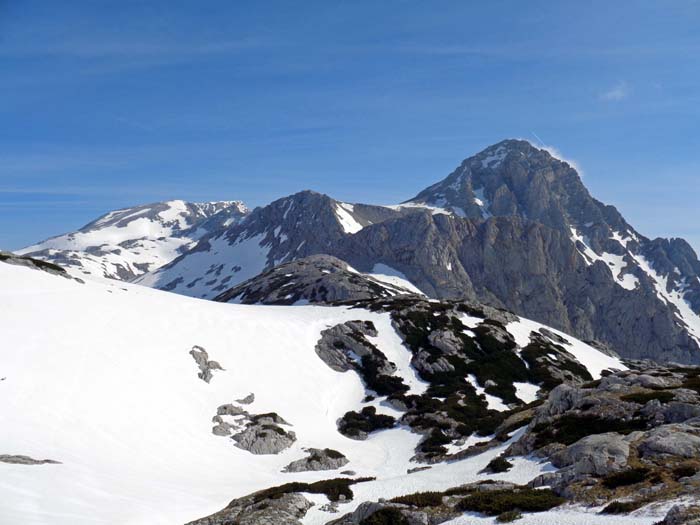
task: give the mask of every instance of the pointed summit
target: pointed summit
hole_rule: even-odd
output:
[[[568,163],[552,155],[549,151],[539,148],[524,140],[509,139],[500,142],[463,161],[460,166],[445,179],[425,189],[408,202],[443,208],[461,217],[486,219],[492,216],[519,216],[528,220],[534,220],[566,232],[572,227],[580,229],[587,224],[604,224],[616,231],[632,230],[617,211],[593,199],[583,184],[576,170]]]

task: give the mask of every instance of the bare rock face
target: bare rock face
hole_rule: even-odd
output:
[[[225,509],[208,517],[193,521],[186,525],[228,525],[232,524],[243,525],[301,525],[301,520],[312,505],[308,500],[298,493],[287,493],[275,498],[256,498],[255,494],[232,501]]]
[[[23,455],[14,455],[0,454],[0,462],[5,463],[11,464],[32,465],[55,464],[60,464],[60,462],[55,460],[47,459],[39,460]]]
[[[360,300],[414,293],[408,289],[377,280],[370,275],[360,273],[351,269],[347,263],[328,255],[313,255],[307,257],[283,263],[216,296],[214,301],[248,304],[263,304],[288,305],[300,303],[326,304],[352,300]]]
[[[694,505],[676,505],[670,509],[664,520],[658,523],[657,525],[700,525],[700,506]]]
[[[700,462],[700,418],[695,415],[700,402],[700,368],[640,364],[641,369],[613,372],[598,380],[582,385],[560,385],[552,391],[544,404],[534,409],[534,416],[525,433],[507,450],[507,455],[531,454],[548,459],[559,470],[541,475],[531,482],[532,487],[549,486],[560,495],[575,501],[602,505],[619,498],[636,508],[655,501],[671,500],[695,494],[700,486]]]
[[[285,472],[298,472],[311,471],[334,470],[338,469],[344,466],[348,463],[348,459],[341,453],[335,450],[329,449],[318,449],[312,448],[307,450],[308,456],[304,458],[294,461],[288,465],[282,470]]]
[[[200,372],[198,373],[198,377],[208,384],[213,376],[212,372],[218,370],[224,370],[217,361],[209,360],[207,351],[203,348],[198,346],[193,346],[189,353],[190,353],[197,364],[199,368]]]
[[[651,431],[645,439],[639,444],[639,452],[643,457],[668,456],[674,456],[686,458],[696,458],[700,457],[700,421],[694,425],[687,424],[667,425],[662,426]]]
[[[7,264],[26,267],[43,271],[51,274],[73,279],[79,282],[83,282],[79,279],[76,279],[70,276],[63,267],[60,266],[51,262],[48,262],[38,258],[33,258],[28,256],[18,255],[10,252],[0,251],[0,262]]]
[[[257,455],[277,454],[291,446],[296,440],[296,434],[282,427],[290,425],[284,419],[275,413],[253,414],[234,404],[226,404],[218,407],[217,413],[211,420],[215,424],[212,428],[212,433],[217,436],[228,437],[234,441],[237,447]]]
[[[576,476],[587,475],[604,476],[622,470],[627,464],[630,452],[629,440],[617,433],[607,433],[603,434],[597,434],[585,437],[561,451],[554,453],[550,458],[553,465],[559,468],[571,466]]]

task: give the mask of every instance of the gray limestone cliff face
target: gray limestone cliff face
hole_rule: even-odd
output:
[[[337,246],[335,254],[359,270],[366,271],[379,261],[402,272],[418,287],[431,297],[472,300],[511,310],[517,314],[563,330],[584,340],[600,340],[625,357],[654,359],[662,361],[700,362],[700,350],[696,342],[678,321],[674,308],[659,299],[654,281],[644,273],[637,273],[638,286],[633,290],[625,289],[616,281],[610,268],[601,260],[588,265],[568,236],[556,229],[517,217],[493,217],[486,220],[473,220],[425,212],[367,227],[356,234],[342,240]]]

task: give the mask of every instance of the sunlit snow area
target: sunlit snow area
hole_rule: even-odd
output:
[[[283,466],[304,456],[303,447],[334,448],[349,457],[345,468],[377,480],[353,485],[354,499],[339,506],[340,513],[350,512],[362,502],[428,490],[440,490],[481,479],[501,479],[524,483],[553,467],[531,458],[515,458],[508,474],[479,474],[483,467],[506,448],[506,444],[469,459],[434,465],[431,469],[407,475],[419,436],[401,427],[373,434],[365,441],[355,441],[338,433],[335,421],[347,411],[359,408],[366,392],[357,374],[334,372],[313,351],[321,330],[353,318],[373,321],[380,335],[371,339],[393,362],[413,393],[425,392],[425,386],[410,365],[410,355],[391,325],[389,314],[335,307],[279,307],[220,304],[112,281],[79,282],[27,268],[0,264],[1,327],[5,349],[0,360],[0,411],[2,422],[0,453],[55,460],[61,464],[17,465],[0,463],[0,523],[67,525],[98,524],[176,524],[199,518],[221,509],[232,499],[263,488],[295,480],[312,481],[338,476],[337,472],[281,473]],[[277,455],[255,455],[235,447],[230,439],[211,434],[212,420],[218,406],[240,399],[253,392],[256,400],[247,409],[255,413],[275,412],[289,422],[298,439],[292,447]],[[525,517],[521,523],[540,524],[618,523],[625,524],[652,523],[655,519],[602,517],[571,509]],[[572,345],[569,349],[596,377],[605,366],[620,366],[620,362],[570,338]],[[205,349],[225,370],[214,372],[210,384],[201,380],[190,350],[195,344]],[[306,515],[304,524],[323,524],[342,515],[325,513],[317,503]],[[508,326],[517,338],[540,325],[523,320]],[[493,523],[492,518],[469,517],[451,523]],[[533,395],[531,385],[518,385],[518,394],[527,400]],[[390,413],[393,409],[379,405],[378,412]],[[322,504],[323,495],[313,499]]]

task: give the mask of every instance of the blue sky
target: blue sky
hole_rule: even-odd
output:
[[[462,159],[505,137],[539,138],[581,166],[585,183],[597,198],[617,206],[634,226],[648,236],[683,236],[700,249],[700,2],[696,0],[611,2],[541,1],[280,1],[134,2],[0,0],[0,248],[11,249],[78,227],[109,209],[173,198],[196,200],[240,199],[255,206],[308,187],[347,201],[394,203],[411,197],[424,187],[445,177]]]

